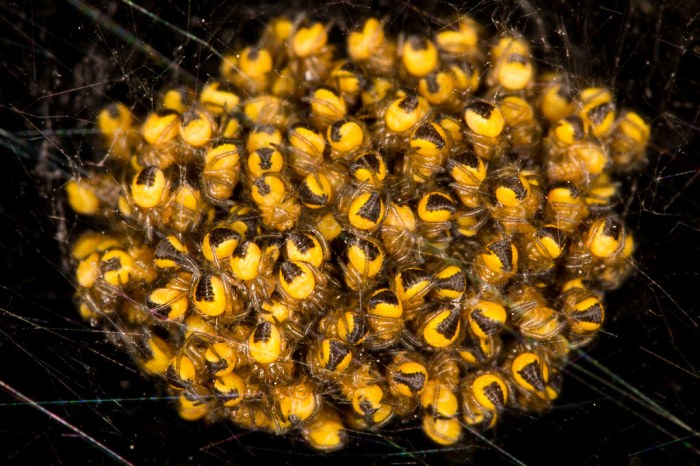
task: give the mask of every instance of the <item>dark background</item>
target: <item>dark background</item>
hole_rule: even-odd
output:
[[[580,85],[604,82],[614,86],[621,104],[638,110],[651,119],[654,131],[649,164],[640,174],[626,178],[624,213],[639,242],[636,274],[621,288],[607,298],[608,320],[603,335],[567,369],[562,397],[551,411],[539,417],[512,413],[481,440],[467,433],[464,446],[443,451],[425,439],[419,428],[392,424],[381,434],[354,434],[347,448],[331,455],[316,454],[301,441],[238,431],[229,424],[204,425],[183,422],[150,381],[134,371],[128,357],[109,345],[103,334],[84,325],[73,308],[71,286],[64,274],[58,237],[74,226],[57,201],[65,177],[96,156],[96,141],[91,133],[97,112],[110,98],[139,103],[136,112],[152,109],[149,98],[157,89],[176,82],[195,84],[216,71],[218,60],[206,47],[182,33],[188,32],[222,51],[253,36],[268,13],[290,9],[265,5],[251,9],[234,2],[141,2],[159,21],[122,2],[6,1],[0,5],[0,217],[0,248],[4,271],[0,280],[0,464],[113,464],[119,456],[134,464],[248,464],[261,462],[290,463],[439,464],[443,462],[509,464],[515,458],[524,463],[587,464],[700,464],[700,443],[694,430],[700,426],[699,372],[700,233],[698,131],[699,4],[680,0],[596,2],[590,0],[513,2],[494,0],[467,3],[435,2],[419,7],[401,1],[384,1],[371,9],[362,2],[328,2],[311,11],[333,18],[340,30],[366,14],[388,15],[391,27],[416,30],[435,29],[453,11],[467,12],[486,24],[491,33],[515,28],[530,37],[541,67],[559,63],[580,78]],[[17,391],[86,434],[79,435],[18,395]],[[103,444],[112,454],[86,439],[86,435]]]

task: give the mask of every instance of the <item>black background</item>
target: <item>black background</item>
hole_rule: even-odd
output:
[[[216,70],[218,59],[204,46],[123,2],[5,1],[0,7],[0,116],[2,163],[0,167],[0,247],[4,269],[0,289],[0,464],[112,464],[114,457],[3,387],[12,387],[82,431],[133,464],[248,464],[261,462],[290,463],[438,464],[443,463],[509,464],[509,455],[530,464],[649,464],[700,464],[700,444],[692,429],[700,427],[699,326],[700,257],[699,160],[697,146],[699,93],[698,3],[678,0],[597,2],[587,0],[515,2],[495,0],[467,3],[435,2],[418,7],[406,2],[385,1],[370,9],[361,2],[330,2],[313,11],[334,18],[339,30],[366,14],[387,15],[393,27],[420,30],[439,27],[444,17],[457,10],[472,14],[495,32],[513,27],[531,37],[541,66],[559,63],[581,78],[581,85],[604,81],[614,85],[622,105],[636,108],[652,120],[654,131],[649,166],[627,180],[625,214],[638,239],[637,274],[607,299],[609,320],[602,336],[568,369],[563,394],[556,406],[543,416],[507,415],[494,432],[484,433],[487,442],[468,434],[463,446],[449,451],[435,448],[416,427],[391,425],[381,434],[354,434],[350,446],[335,454],[321,455],[308,448],[302,441],[241,432],[227,424],[206,425],[183,422],[150,381],[134,371],[128,357],[105,342],[104,335],[84,325],[73,308],[71,287],[61,263],[59,227],[74,225],[56,203],[66,176],[96,154],[94,137],[60,133],[93,128],[96,113],[110,98],[139,103],[135,111],[148,111],[154,103],[146,97],[170,83],[203,81]],[[245,44],[268,13],[291,8],[262,5],[253,9],[222,0],[218,2],[141,2],[148,11],[224,51],[235,41]],[[89,16],[97,11],[107,15],[138,43],[126,41],[104,20]],[[162,57],[144,53],[143,43],[152,46]],[[660,409],[683,422],[689,430],[660,413]],[[164,66],[178,60],[184,73]]]

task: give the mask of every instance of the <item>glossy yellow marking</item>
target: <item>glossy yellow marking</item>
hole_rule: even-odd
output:
[[[83,215],[94,215],[98,212],[101,205],[100,201],[89,184],[81,180],[70,180],[65,187],[68,198],[68,202],[71,208],[77,213]]]
[[[301,423],[309,419],[312,415],[316,413],[319,407],[318,397],[315,392],[315,388],[309,383],[303,382],[284,389],[278,389],[276,395],[277,404],[279,408],[283,418],[296,423]]]
[[[347,40],[347,50],[350,57],[356,61],[368,60],[375,54],[380,46],[384,41],[384,31],[381,22],[375,18],[368,18],[364,23],[361,31],[354,31],[349,34]]]
[[[387,129],[394,133],[403,133],[411,129],[427,114],[429,106],[423,97],[412,95],[398,98],[391,103],[387,109],[384,118]]]
[[[279,278],[279,283],[282,290],[294,299],[301,300],[305,299],[312,295],[316,287],[316,279],[314,273],[306,263],[297,261],[285,261],[280,265]]]
[[[284,348],[284,339],[282,334],[277,326],[269,322],[262,322],[255,327],[248,338],[247,344],[248,352],[251,358],[262,364],[269,364],[279,359]]]
[[[197,282],[192,290],[192,300],[196,310],[208,317],[215,317],[224,313],[231,305],[231,298],[230,294],[221,278],[215,275],[209,274],[204,274]]]
[[[327,86],[319,86],[311,92],[309,99],[312,116],[321,119],[328,124],[333,121],[341,119],[346,115],[347,109],[345,101],[338,93],[335,89]]]
[[[449,386],[436,380],[429,380],[426,384],[420,399],[421,406],[429,413],[435,415],[449,418],[456,415],[459,409],[459,405],[457,397],[449,387]]]
[[[341,225],[337,221],[333,213],[329,212],[322,216],[317,222],[316,227],[321,234],[327,242],[329,242],[338,237],[343,231]]]
[[[194,110],[185,113],[180,122],[179,131],[180,137],[183,142],[193,147],[201,147],[207,144],[210,140],[215,130],[214,122],[212,121],[207,113],[200,111]]]
[[[466,16],[461,16],[456,28],[445,29],[438,31],[435,36],[435,40],[439,48],[448,53],[459,56],[460,55],[475,53],[478,49],[478,45],[480,25],[470,17]]]
[[[348,213],[348,220],[352,226],[361,230],[374,230],[381,224],[386,212],[386,206],[381,194],[374,192],[363,192],[356,196],[351,202]]]
[[[610,218],[602,218],[595,221],[591,226],[588,231],[586,243],[589,250],[595,256],[603,259],[611,257],[619,253],[622,247],[625,233],[624,227],[615,220]]]
[[[169,320],[177,320],[184,316],[188,308],[188,301],[186,293],[178,290],[167,288],[158,288],[149,293],[146,304],[150,307],[156,307],[153,310],[159,314],[165,314]]]
[[[262,251],[256,242],[248,240],[239,244],[230,257],[230,265],[232,274],[237,278],[241,280],[251,280],[258,276],[259,270],[259,266],[262,259]]]
[[[397,319],[402,317],[403,313],[403,307],[401,303],[394,292],[387,288],[379,289],[372,293],[368,301],[368,313],[375,316]]]
[[[203,107],[216,115],[233,112],[240,103],[240,97],[234,93],[226,89],[226,87],[220,83],[216,82],[213,82],[206,85],[202,90],[199,96],[199,100]]]
[[[446,419],[440,418],[436,418],[428,414],[423,416],[423,421],[422,428],[426,436],[439,445],[447,446],[455,444],[460,440],[461,434],[461,426],[459,420],[452,418]]]
[[[495,412],[504,408],[508,400],[508,389],[505,380],[500,376],[495,373],[485,373],[477,377],[471,384],[472,389],[475,400],[482,406],[489,411]]]
[[[335,150],[341,153],[347,153],[360,147],[364,144],[365,135],[363,127],[357,122],[353,120],[338,120],[328,127],[326,136],[329,144]]]
[[[313,173],[306,176],[302,181],[298,189],[300,199],[305,206],[311,209],[320,209],[326,206],[331,202],[333,195],[332,187],[328,179],[325,175],[318,173]]]
[[[308,263],[317,268],[321,267],[324,261],[324,249],[320,241],[313,234],[307,233],[291,233],[287,238],[285,245],[285,251],[287,259],[294,261],[299,261]]]
[[[150,165],[142,170],[134,176],[131,185],[131,193],[135,204],[144,209],[149,209],[160,205],[165,202],[165,199],[168,192],[168,182],[163,171],[158,168]]]
[[[405,69],[413,76],[420,77],[427,75],[437,67],[439,63],[437,49],[432,41],[426,38],[422,38],[417,36],[411,36],[405,42],[402,51],[402,63]]]
[[[306,440],[310,443],[313,448],[323,451],[329,451],[336,450],[344,446],[344,427],[338,416],[334,414],[330,414],[322,413],[305,429],[304,434]]]
[[[235,368],[238,362],[238,354],[236,348],[224,342],[215,342],[208,347],[204,355],[207,366],[214,376],[218,377],[222,377],[231,373]]]
[[[406,397],[413,397],[417,395],[421,395],[429,379],[428,371],[424,365],[414,361],[405,361],[391,368],[390,376],[390,383],[393,383],[396,393]]]
[[[482,101],[478,101],[467,106],[464,115],[465,121],[470,130],[477,135],[491,138],[500,136],[504,129],[505,125],[505,119],[501,111],[496,105]]]
[[[142,128],[142,133],[144,138],[148,144],[157,145],[164,144],[173,140],[179,135],[179,124],[180,116],[174,112],[163,112],[161,113],[153,113],[148,116],[145,121]]]
[[[98,128],[102,134],[110,138],[117,136],[126,132],[131,126],[133,122],[133,117],[130,112],[130,111],[124,104],[116,102],[103,109],[98,116]]]
[[[132,258],[124,251],[116,249],[112,249],[103,255],[100,262],[100,268],[104,281],[113,286],[123,286],[129,283],[132,275],[134,266]]]
[[[293,34],[291,41],[291,49],[293,54],[297,57],[303,58],[318,54],[326,45],[328,38],[326,28],[321,22],[316,22],[308,26],[298,28]]]
[[[422,337],[426,344],[433,348],[446,348],[455,342],[460,335],[461,331],[461,322],[459,314],[455,309],[444,308],[433,312],[428,317],[422,329]]]
[[[215,397],[222,402],[223,406],[230,407],[234,407],[241,403],[245,394],[245,382],[241,377],[233,373],[232,373],[215,378],[214,383]]]
[[[93,286],[99,275],[99,270],[100,256],[96,251],[95,253],[90,254],[78,263],[76,270],[76,279],[79,285],[85,288],[89,288]]]
[[[165,373],[173,356],[173,350],[167,342],[156,336],[152,336],[146,340],[144,345],[148,355],[143,362],[143,366],[146,370],[148,372],[155,375],[161,375]]]
[[[506,321],[507,317],[506,309],[500,304],[492,301],[480,300],[477,304],[472,307],[468,314],[468,318],[471,330],[479,338],[487,338],[498,332],[502,328]]]
[[[351,242],[347,250],[347,255],[350,265],[357,271],[368,278],[374,277],[382,270],[384,263],[384,253],[381,245],[377,242],[368,238],[369,239],[357,239]]]

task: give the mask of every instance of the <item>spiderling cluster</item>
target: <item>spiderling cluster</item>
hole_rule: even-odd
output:
[[[171,88],[161,91],[158,110],[140,119],[123,103],[111,103],[96,119],[108,151],[104,165],[66,183],[68,203],[90,227],[73,240],[72,252],[80,313],[96,327],[112,329],[116,342],[129,348],[145,372],[162,377],[177,398],[180,415],[187,420],[224,418],[248,429],[299,433],[317,450],[333,450],[346,444],[345,429],[373,429],[421,415],[424,433],[441,446],[459,442],[463,428],[491,428],[505,408],[543,411],[558,395],[569,348],[588,344],[604,323],[603,291],[618,287],[629,271],[635,240],[614,210],[618,186],[612,174],[642,166],[650,127],[636,112],[617,109],[613,93],[603,86],[574,90],[564,69],[537,70],[527,43],[515,33],[488,39],[479,24],[464,15],[433,35],[387,35],[381,20],[368,17],[339,44],[329,42],[329,25],[312,19],[272,18],[257,43],[222,58],[220,79],[197,89]]]

